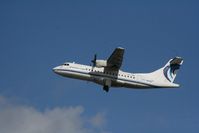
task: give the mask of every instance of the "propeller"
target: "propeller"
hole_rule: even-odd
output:
[[[97,54],[95,54],[94,57],[94,59],[90,61],[93,63],[92,68],[92,72],[95,66],[96,66]]]
[[[93,63],[93,67],[97,66],[96,65],[97,55],[96,53],[94,56],[94,58],[91,62]]]

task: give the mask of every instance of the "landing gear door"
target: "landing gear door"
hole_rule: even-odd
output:
[[[104,86],[112,87],[111,86],[111,80],[109,79],[104,79]]]

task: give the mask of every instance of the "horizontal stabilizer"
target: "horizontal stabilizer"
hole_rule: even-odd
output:
[[[170,65],[175,65],[176,64],[181,65],[183,63],[183,59],[180,57],[176,57],[170,61]]]

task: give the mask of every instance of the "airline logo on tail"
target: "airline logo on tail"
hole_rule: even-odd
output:
[[[174,82],[177,72],[178,69],[179,71],[181,64],[182,66],[183,60],[181,57],[175,57],[175,58],[170,60],[165,66],[164,71],[163,69],[164,75],[167,79],[168,80],[171,82]]]

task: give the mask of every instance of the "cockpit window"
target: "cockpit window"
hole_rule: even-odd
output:
[[[62,65],[69,66],[69,65],[70,64],[66,63]]]

